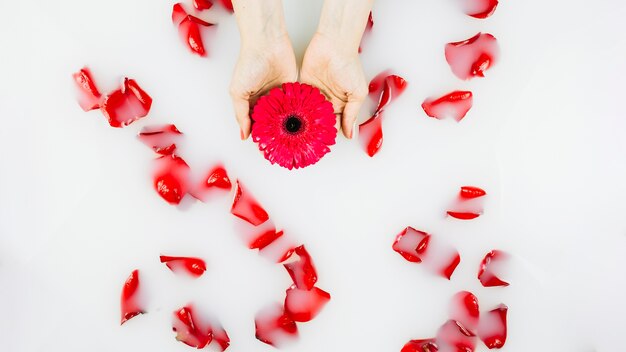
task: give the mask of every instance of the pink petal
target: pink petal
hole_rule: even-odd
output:
[[[359,138],[361,142],[362,146],[366,152],[368,156],[372,157],[377,154],[381,147],[383,142],[382,121],[382,112],[369,119],[363,123],[359,125]]]
[[[457,321],[452,320],[448,320],[437,332],[436,342],[439,348],[443,352],[454,352],[452,351],[466,352],[475,351],[476,337]]]
[[[101,101],[101,94],[98,90],[88,68],[85,67],[73,74],[73,78],[75,83],[78,90],[78,101],[80,106],[84,111],[88,111],[98,109]]]
[[[193,308],[190,306],[186,306],[177,310],[173,314],[172,328],[176,335],[177,340],[197,349],[201,349],[211,343],[213,336],[211,327],[197,317],[194,317]]]
[[[434,338],[430,338],[432,339],[411,340],[404,345],[401,352],[438,352],[438,347]]]
[[[506,342],[507,336],[507,317],[508,307],[502,303],[496,308],[482,315],[480,321],[478,328],[478,336],[489,349],[498,349],[503,347]]]
[[[121,89],[115,91],[106,96],[100,107],[103,114],[107,119],[109,123],[112,127],[124,127],[147,115],[151,107],[152,101],[151,97],[144,91],[139,86],[134,80],[125,78]]]
[[[430,235],[425,232],[417,230],[411,227],[407,227],[397,235],[392,247],[394,251],[395,251],[404,257],[408,261],[418,263],[422,261],[420,257],[424,252],[428,243],[427,239]]]
[[[507,286],[510,284],[504,281],[499,278],[499,274],[503,271],[503,267],[508,262],[509,256],[507,253],[499,250],[493,250],[486,254],[481,263],[479,268],[478,277],[479,280],[484,287]]]
[[[479,318],[479,310],[478,299],[471,292],[465,291],[461,291],[454,295],[451,300],[450,307],[450,319],[457,321],[469,331],[475,333],[478,326]]]
[[[484,19],[492,15],[495,11],[498,4],[498,0],[464,0],[463,2],[464,12],[468,15],[475,18]]]
[[[429,97],[422,103],[422,107],[428,116],[439,119],[449,118],[447,117],[453,118],[457,121],[461,121],[466,115],[471,108],[473,103],[472,92],[468,91],[454,91],[452,92],[440,97]]]
[[[166,125],[156,125],[143,127],[138,136],[139,139],[142,143],[151,148],[158,154],[163,155],[172,155],[176,149],[176,142],[182,134],[173,124],[168,124]]]
[[[137,315],[145,313],[142,303],[139,298],[139,274],[138,270],[133,270],[132,272],[125,282],[122,290],[121,301],[121,324],[123,324]]]
[[[276,304],[266,308],[257,314],[255,318],[255,324],[256,338],[265,343],[274,346],[279,346],[287,340],[295,338],[298,336],[297,324],[284,311],[280,305]]]
[[[157,193],[167,202],[173,205],[178,205],[187,192],[189,179],[190,168],[184,160],[178,156],[174,155],[165,155],[156,160],[157,166],[154,178],[154,187]]]
[[[297,322],[307,322],[313,319],[323,308],[330,299],[330,294],[314,286],[311,290],[303,290],[298,288],[294,285],[286,291],[286,296],[284,305],[287,315]]]
[[[263,223],[269,219],[268,214],[254,198],[254,197],[247,192],[244,191],[238,179],[235,186],[235,195],[231,209],[231,213],[255,226],[257,226]]]
[[[185,272],[192,276],[197,278],[203,274],[206,270],[206,265],[204,261],[199,258],[187,257],[183,257],[165,256],[161,255],[160,258],[161,263],[165,263],[168,268],[174,272]]]
[[[284,264],[285,267],[297,288],[305,290],[311,290],[314,286],[317,280],[317,274],[312,260],[304,245],[295,248],[295,254],[298,258],[288,263]]]
[[[499,47],[496,38],[490,34],[486,33],[478,33],[473,37],[463,41],[445,44],[445,57],[453,73],[460,79],[467,80],[476,77],[484,77],[484,72],[494,65],[499,56]]]

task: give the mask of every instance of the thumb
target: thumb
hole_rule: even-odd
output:
[[[354,130],[353,132],[355,122],[358,116],[358,114],[363,103],[363,98],[357,98],[359,99],[349,100],[345,105],[342,116],[342,131],[346,138],[351,139],[353,136]]]

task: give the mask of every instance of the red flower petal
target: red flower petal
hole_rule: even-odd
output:
[[[499,250],[493,250],[488,253],[484,257],[479,268],[478,277],[481,283],[484,287],[505,286],[509,286],[509,283],[502,280],[497,276],[498,272],[500,272],[502,267],[509,258],[508,254]]]
[[[210,0],[193,0],[193,5],[198,11],[207,10],[211,8],[213,4]]]
[[[466,116],[467,112],[471,109],[473,102],[472,92],[468,91],[454,91],[441,97],[436,98],[432,97],[427,98],[422,104],[422,107],[428,116],[439,119],[443,119],[449,117],[453,118],[457,121],[461,121]]]
[[[386,106],[403,93],[407,86],[407,82],[402,77],[395,75],[390,75],[385,78],[383,83],[382,90],[376,110],[375,114],[381,112]]]
[[[483,189],[477,187],[471,186],[463,186],[461,187],[460,196],[462,198],[469,199],[478,198],[483,196],[487,194],[486,193]]]
[[[80,106],[84,111],[88,111],[93,110],[99,108],[100,103],[101,99],[101,94],[98,90],[88,68],[85,67],[72,75],[77,86],[79,95],[78,100]]]
[[[498,4],[498,0],[464,0],[464,10],[466,14],[470,16],[475,18],[484,19],[492,15],[495,11]]]
[[[112,127],[124,127],[147,115],[151,107],[152,99],[146,92],[142,90],[136,82],[132,79],[125,78],[121,89],[116,90],[105,97],[100,107],[102,112]]]
[[[276,231],[274,228],[269,230],[265,231],[255,238],[253,240],[249,245],[249,249],[257,249],[262,250],[273,242],[277,239],[283,235],[283,231]]]
[[[392,247],[394,251],[395,251],[404,257],[407,261],[419,263],[423,260],[419,257],[425,252],[427,246],[429,234],[425,232],[417,230],[412,227],[407,227],[397,235]]]
[[[372,157],[377,154],[381,147],[383,142],[382,121],[382,111],[376,115],[372,116],[371,118],[359,125],[359,138],[363,147],[366,152],[368,156]]]
[[[256,338],[265,343],[274,346],[280,346],[286,339],[295,338],[298,334],[297,325],[284,311],[280,305],[276,304],[263,310],[256,315],[255,322]]]
[[[166,201],[171,204],[176,205],[180,203],[180,202],[187,192],[189,179],[190,168],[184,160],[178,156],[174,155],[166,155],[157,159],[157,170],[154,177],[154,187],[157,193]]]
[[[172,123],[167,125],[145,126],[140,132],[138,136],[139,140],[146,145],[154,150],[157,154],[164,155],[171,155],[176,150],[176,146],[175,142],[182,133]]]
[[[469,352],[475,350],[475,345],[476,337],[457,321],[452,320],[448,320],[437,332],[436,342],[439,348],[443,351],[450,351]]]
[[[193,308],[190,306],[186,306],[173,312],[174,317],[172,323],[173,331],[176,332],[176,339],[179,341],[184,343],[189,346],[201,349],[208,345],[212,341],[213,337],[212,329],[193,315]]]
[[[231,182],[224,167],[218,166],[211,170],[204,183],[207,188],[213,188],[213,187],[226,190],[230,190],[232,187]]]
[[[390,70],[385,70],[374,77],[370,82],[368,87],[370,99],[375,101],[379,100],[380,96],[382,92],[384,83],[386,79],[390,74]]]
[[[263,223],[269,219],[269,215],[267,213],[255,199],[247,192],[244,191],[238,179],[235,186],[235,195],[231,209],[231,213],[255,226],[257,226]]]
[[[474,334],[478,326],[479,318],[479,308],[478,299],[471,292],[465,291],[461,291],[454,295],[451,300],[450,307],[450,318],[457,321],[469,331]]]
[[[230,339],[227,333],[223,328],[224,327],[218,326],[220,327],[214,327],[213,330],[213,341],[217,343],[219,346],[220,351],[225,351],[230,345]]]
[[[306,290],[298,289],[295,285],[286,290],[286,296],[284,305],[287,315],[297,322],[307,322],[313,319],[323,308],[330,299],[330,294],[314,286],[311,290]]]
[[[401,352],[438,352],[438,347],[434,339],[430,338],[432,339],[411,340],[404,345]]]
[[[226,9],[231,12],[235,12],[234,11],[232,3],[232,0],[221,0],[220,2],[222,6]]]
[[[507,338],[507,317],[508,307],[502,303],[496,308],[482,315],[480,321],[478,328],[478,336],[489,349],[498,349],[504,346]]]
[[[175,25],[179,25],[187,15],[187,13],[184,8],[183,9],[182,3],[177,3],[173,5],[172,16],[172,21]]]
[[[459,78],[465,80],[477,77],[484,77],[484,72],[494,65],[498,59],[499,53],[499,47],[496,39],[493,35],[486,33],[478,33],[473,37],[463,41],[448,43],[445,47],[445,57],[453,73]]]
[[[125,282],[122,290],[121,301],[121,324],[123,324],[127,321],[136,316],[145,313],[142,305],[139,301],[138,295],[139,281],[139,274],[138,270],[134,270],[130,275]]]
[[[317,280],[317,274],[312,260],[304,245],[295,248],[295,254],[299,257],[297,260],[284,264],[285,267],[297,288],[307,290],[311,290],[314,286]]]
[[[182,270],[186,271],[189,274],[194,277],[198,277],[202,275],[206,270],[206,265],[204,261],[199,258],[187,257],[183,257],[167,256],[161,255],[160,258],[161,263],[165,263],[168,268],[174,272],[179,272]]]
[[[360,45],[359,46],[358,51],[360,54],[362,50],[361,46],[362,47],[363,40],[365,39],[366,34],[372,30],[374,24],[372,16],[372,12],[370,11],[366,25],[361,41]]]
[[[479,213],[465,212],[447,211],[447,214],[452,217],[457,219],[464,220],[469,220],[474,219],[480,216],[480,214]]]
[[[214,25],[204,21],[196,17],[191,15],[187,15],[180,23],[178,28],[181,39],[187,44],[189,48],[192,52],[201,56],[206,56],[206,50],[205,50],[199,25],[208,26],[206,27]]]

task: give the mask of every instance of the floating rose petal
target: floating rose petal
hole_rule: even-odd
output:
[[[220,351],[222,352],[226,350],[230,345],[230,339],[227,333],[224,329],[223,327],[219,326],[213,328],[213,342],[216,342],[219,346]]]
[[[509,258],[508,254],[499,250],[493,250],[485,255],[479,267],[478,278],[484,287],[505,286],[509,286],[509,283],[502,280],[497,276],[502,270],[503,265],[505,265]]]
[[[102,95],[98,90],[92,77],[90,71],[86,66],[79,71],[73,74],[73,77],[77,87],[79,95],[78,100],[80,106],[84,111],[88,111],[98,109],[100,105]]]
[[[370,82],[368,87],[369,93],[369,97],[374,101],[378,101],[382,92],[384,83],[387,77],[391,74],[389,70],[385,70],[374,77]]]
[[[495,11],[498,4],[498,0],[462,0],[465,13],[470,16],[475,18],[484,19],[492,15]]]
[[[478,299],[471,292],[465,291],[461,291],[454,295],[451,300],[450,307],[450,318],[457,321],[469,331],[475,334],[479,320],[479,310]]]
[[[181,257],[167,256],[161,255],[160,258],[161,263],[165,263],[168,268],[174,272],[184,271],[196,278],[202,275],[206,270],[206,265],[204,261],[199,258],[187,257]]]
[[[293,241],[286,236],[280,236],[273,240],[270,244],[260,250],[260,254],[265,257],[269,260],[278,263],[283,263],[292,256],[295,251],[295,246]]]
[[[417,230],[412,227],[407,227],[402,232],[397,235],[392,247],[394,251],[395,251],[404,257],[408,261],[418,263],[422,261],[420,257],[426,249],[430,235],[425,232]]]
[[[476,341],[476,337],[457,321],[452,320],[448,320],[437,332],[436,342],[441,352],[471,352],[475,350]]]
[[[445,57],[453,73],[459,78],[465,80],[477,77],[484,77],[484,72],[494,65],[498,59],[499,53],[499,47],[496,39],[493,35],[486,33],[478,33],[473,37],[463,41],[445,44]]]
[[[255,226],[257,226],[263,223],[269,219],[269,215],[254,198],[253,196],[246,191],[244,191],[238,179],[235,186],[235,195],[231,209],[231,213]]]
[[[232,13],[233,12],[234,12],[233,6],[232,4],[232,0],[220,0],[221,5],[226,9]]]
[[[508,307],[502,303],[496,308],[486,313],[482,314],[478,328],[478,336],[489,349],[498,349],[503,347],[507,338],[507,317]]]
[[[454,91],[452,92],[440,97],[429,97],[422,103],[422,107],[428,116],[439,119],[443,119],[449,117],[454,118],[457,122],[463,119],[471,108],[473,103],[472,92],[468,91]]]
[[[375,114],[381,112],[389,104],[404,92],[407,86],[407,83],[405,79],[399,76],[395,75],[388,75],[385,79],[382,86],[382,91],[380,95],[378,105]]]
[[[307,322],[313,319],[323,308],[330,299],[330,294],[314,286],[311,290],[301,290],[294,285],[286,291],[286,296],[284,305],[287,315],[297,322]]]
[[[139,295],[138,288],[139,290],[139,274],[138,270],[134,270],[125,282],[122,290],[121,301],[121,324],[140,314],[145,313],[143,306],[138,297]]]
[[[283,235],[283,231],[277,231],[274,229],[270,229],[261,233],[255,238],[253,240],[249,245],[249,249],[257,249],[262,250]]]
[[[359,125],[359,137],[360,141],[368,156],[372,157],[377,154],[381,147],[383,142],[382,121],[382,111],[363,123]]]
[[[304,245],[295,248],[295,253],[299,258],[289,263],[284,264],[284,266],[288,272],[297,288],[305,290],[311,290],[314,286],[317,280],[317,274],[312,260]]]
[[[229,191],[232,187],[230,179],[225,168],[221,165],[217,165],[207,172],[206,176],[202,180],[194,189],[191,193],[193,197],[203,202],[207,201],[209,194],[214,190],[218,190]]]
[[[172,21],[175,25],[179,25],[188,14],[187,13],[181,3],[177,3],[173,5],[172,16]]]
[[[206,10],[210,9],[213,5],[213,3],[209,0],[193,0],[193,5],[198,11]]]
[[[461,187],[460,196],[461,198],[468,199],[478,198],[483,196],[487,194],[486,193],[483,189],[477,187],[471,186],[463,186]]]
[[[466,212],[447,211],[447,214],[452,217],[457,219],[464,220],[471,220],[476,218],[480,216],[480,213]]]
[[[212,341],[213,337],[212,329],[207,324],[196,317],[194,317],[192,306],[186,306],[172,313],[174,316],[172,325],[173,327],[173,331],[176,332],[176,338],[177,340],[197,349],[201,349],[208,345]]]
[[[374,24],[372,14],[372,12],[370,11],[366,25],[361,41],[361,42],[359,46],[358,51],[360,53],[362,52],[362,48],[363,40],[364,40],[367,33],[371,32],[372,29]]]
[[[438,348],[435,339],[411,340],[403,346],[401,352],[438,352]]]
[[[172,21],[178,28],[179,34],[183,42],[187,43],[188,46],[192,52],[202,56],[206,56],[206,51],[204,47],[200,30],[200,25],[208,27],[214,25],[187,13],[180,2],[173,6],[172,15]],[[198,7],[195,1],[194,1],[194,6]],[[211,3],[205,0],[204,3]]]
[[[167,125],[145,126],[140,132],[138,136],[139,140],[146,145],[154,150],[157,154],[166,155],[171,155],[176,149],[176,140],[183,134],[172,124],[167,124]]]
[[[187,192],[189,179],[190,168],[184,160],[178,156],[174,155],[166,155],[156,159],[157,167],[154,178],[154,187],[157,193],[166,201],[171,204],[176,205],[180,203],[180,202]]]
[[[293,319],[292,320],[279,304],[275,304],[259,312],[255,318],[255,322],[256,338],[265,343],[274,346],[279,346],[288,339],[297,337],[298,333],[297,326]]]
[[[101,111],[107,119],[110,125],[117,128],[126,126],[147,115],[151,107],[152,99],[146,92],[142,90],[135,80],[131,79],[125,78],[121,89],[116,90],[105,97],[100,107]]]

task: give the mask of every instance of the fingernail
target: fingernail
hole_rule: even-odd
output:
[[[244,134],[243,130],[240,129],[240,138],[242,141],[246,138],[244,138]]]

